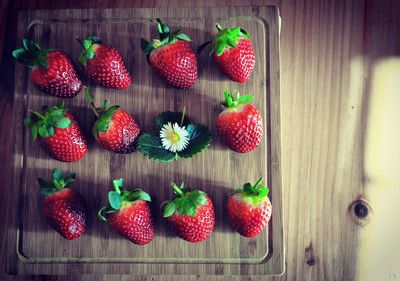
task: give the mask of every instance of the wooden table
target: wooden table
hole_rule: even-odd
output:
[[[8,212],[1,203],[9,200],[7,191],[11,186],[13,134],[12,129],[12,113],[14,65],[9,53],[15,46],[16,17],[19,10],[33,9],[138,7],[184,6],[241,5],[275,5],[280,8],[282,20],[281,54],[282,167],[284,195],[286,242],[286,272],[284,276],[272,278],[250,278],[253,280],[359,280],[361,252],[366,243],[365,236],[370,230],[364,219],[353,219],[351,204],[359,199],[369,200],[363,168],[366,113],[373,66],[377,60],[388,56],[400,54],[400,2],[396,0],[388,1],[361,0],[357,1],[237,1],[188,1],[97,1],[22,1],[3,0],[0,4],[0,17],[1,21],[0,44],[4,41],[1,64],[0,81],[0,110],[2,117],[0,121],[2,130],[0,134],[0,169],[3,175],[0,179],[2,191],[0,198],[0,213],[7,217]],[[1,280],[71,280],[67,277],[2,277]],[[132,280],[134,277],[86,277],[73,277],[77,280]],[[0,252],[4,253],[7,224],[0,224]],[[206,277],[188,276],[187,280],[235,280],[229,277]],[[140,280],[183,280],[179,277],[143,276]],[[380,280],[395,280],[400,277],[400,272],[388,272]],[[0,258],[2,266],[5,261]]]

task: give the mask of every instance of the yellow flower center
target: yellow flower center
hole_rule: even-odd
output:
[[[178,134],[174,131],[169,131],[167,135],[167,137],[172,143],[176,143],[178,142],[180,138]]]

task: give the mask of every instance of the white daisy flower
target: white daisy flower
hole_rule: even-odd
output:
[[[189,136],[189,134],[185,127],[180,127],[177,123],[171,124],[171,122],[166,123],[168,124],[164,124],[160,132],[160,135],[163,147],[168,150],[174,152],[178,152],[184,150],[187,146],[189,142],[188,134]]]

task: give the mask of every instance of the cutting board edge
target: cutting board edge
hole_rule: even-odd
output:
[[[277,56],[270,56],[269,69],[273,63],[278,66],[275,73],[277,79],[273,79],[271,71],[269,70],[269,82],[270,90],[274,92],[274,106],[279,108],[280,104],[279,99],[279,26],[278,20],[279,18],[279,12],[277,8],[273,6],[256,6],[252,7],[231,7],[234,8],[242,8],[251,9],[251,12],[263,19],[267,22],[269,28],[277,28],[276,32],[269,32],[268,44],[269,48],[275,49]],[[272,251],[267,255],[266,262],[268,263],[273,262],[276,266],[274,271],[270,271],[267,275],[282,275],[284,270],[283,222],[282,205],[283,199],[281,190],[274,193],[274,210],[279,209],[278,216],[275,211],[272,220],[274,226],[272,229],[274,238],[278,234],[281,238],[278,244],[275,238],[272,242]],[[7,248],[8,262],[6,265],[6,272],[13,274],[18,273],[21,261],[18,258],[17,251],[16,231],[18,227],[18,212],[14,212],[10,217],[10,228],[8,234],[8,241],[13,240],[9,243]],[[275,143],[271,141],[274,146],[275,155],[272,161],[277,168],[278,172],[274,177],[274,187],[278,185],[281,189],[280,146],[280,117],[275,114],[270,118],[278,120],[273,120],[275,122],[275,129],[279,127],[279,130],[274,132]],[[24,11],[19,14],[17,42],[21,41],[23,35],[29,29],[28,24],[32,22],[37,15],[43,16],[46,10],[38,10],[36,11]],[[23,145],[20,141],[22,138],[18,136],[14,136],[15,140],[14,155],[14,183],[20,183],[23,160],[21,153]],[[18,110],[15,105],[24,101],[23,95],[18,95],[17,92],[23,92],[23,85],[16,83],[14,99],[14,123],[14,132],[23,128],[21,118],[24,114],[23,109]],[[15,191],[10,202],[11,208],[15,199],[18,198],[18,192]],[[22,67],[19,63],[16,67],[15,73],[22,73],[18,69]],[[264,19],[260,14],[265,13],[269,15]],[[56,12],[65,12],[69,10],[60,10]],[[90,10],[89,13],[93,13],[97,10]],[[281,197],[278,201],[276,197]],[[51,269],[48,273],[52,273]],[[278,112],[280,115],[280,108]]]

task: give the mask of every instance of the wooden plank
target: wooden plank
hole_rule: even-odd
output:
[[[116,155],[102,150],[91,143],[89,155],[77,163],[61,163],[51,160],[27,135],[16,138],[15,167],[15,185],[22,187],[15,195],[19,203],[19,220],[16,237],[14,227],[10,232],[10,239],[18,237],[17,245],[11,243],[8,254],[14,258],[13,251],[16,247],[20,260],[16,269],[12,259],[8,270],[24,273],[66,273],[72,271],[82,273],[108,273],[163,274],[173,269],[176,274],[279,274],[283,272],[283,244],[282,199],[280,163],[280,127],[278,13],[274,7],[233,7],[235,8],[197,9],[78,10],[26,12],[20,15],[21,24],[19,36],[27,36],[47,47],[55,47],[65,50],[73,59],[78,57],[80,47],[70,40],[76,36],[81,37],[93,32],[119,49],[133,73],[136,83],[124,93],[93,86],[92,90],[98,103],[105,98],[109,98],[112,104],[120,104],[134,115],[145,130],[151,130],[156,116],[161,109],[177,111],[186,105],[189,115],[197,122],[205,124],[211,129],[214,137],[214,144],[209,150],[193,159],[166,164],[161,164],[144,158],[137,153],[130,155]],[[211,36],[214,21],[226,25],[240,25],[252,32],[258,65],[254,71],[252,82],[240,87],[241,91],[253,93],[256,97],[255,105],[262,109],[266,139],[257,151],[244,155],[239,155],[223,148],[215,130],[215,119],[220,109],[217,105],[224,88],[232,88],[232,83],[227,80],[216,70],[205,53],[200,56],[199,80],[195,87],[185,92],[167,87],[153,76],[140,50],[140,37],[150,38],[155,36],[153,23],[148,20],[160,16],[174,28],[179,26],[191,36],[194,42],[204,42]],[[142,187],[155,197],[155,206],[170,196],[168,182],[184,179],[190,186],[203,188],[214,199],[217,215],[217,228],[210,239],[201,244],[191,245],[172,236],[167,230],[156,206],[154,210],[158,237],[150,244],[142,248],[135,246],[117,236],[108,226],[96,222],[95,210],[102,206],[112,178],[124,177],[126,184]],[[40,214],[41,200],[35,188],[37,176],[46,177],[54,167],[75,171],[78,175],[77,188],[88,198],[93,214],[90,226],[85,236],[75,241],[65,241],[48,228]],[[244,239],[231,231],[224,213],[224,202],[228,193],[244,182],[264,176],[270,187],[274,211],[270,228],[256,239]],[[16,121],[27,115],[27,109],[36,109],[45,104],[54,104],[59,101],[40,92],[28,81],[27,71],[19,65],[16,69]],[[93,119],[82,95],[66,102],[72,113],[76,115],[88,133]],[[23,132],[21,125],[16,123],[15,132]]]

